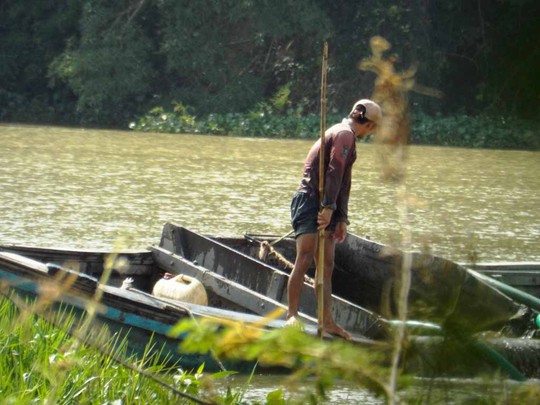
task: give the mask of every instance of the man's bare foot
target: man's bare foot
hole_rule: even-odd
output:
[[[332,325],[327,325],[323,328],[324,332],[335,336],[340,337],[346,340],[350,340],[352,339],[352,335],[340,326],[336,324],[330,324]]]
[[[286,320],[285,327],[297,327],[301,329],[302,330],[304,329],[304,325],[303,324],[297,317],[293,316],[291,316]]]

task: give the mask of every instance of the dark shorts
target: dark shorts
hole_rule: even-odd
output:
[[[302,234],[309,233],[317,233],[318,229],[317,218],[319,210],[319,205],[317,199],[310,197],[307,193],[301,192],[297,192],[294,196],[291,203],[291,220],[295,235],[297,237]],[[326,229],[326,231],[335,231],[336,223],[332,218],[331,224]]]

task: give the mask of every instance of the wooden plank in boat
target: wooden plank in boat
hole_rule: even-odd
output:
[[[287,301],[286,290],[289,275],[252,257],[235,250],[209,237],[201,235],[180,226],[168,222],[164,227],[160,244],[160,248],[184,258],[189,265],[200,266],[200,271],[210,271],[276,302],[280,303],[281,307],[285,307]],[[335,321],[350,331],[363,334],[369,337],[379,337],[385,333],[381,318],[375,314],[355,304],[334,295],[332,306]],[[316,297],[314,293],[314,286],[304,282],[299,308],[300,312],[316,320],[317,312]],[[262,313],[259,309],[256,313],[264,315],[269,312],[266,308]],[[252,303],[249,308],[256,308]]]

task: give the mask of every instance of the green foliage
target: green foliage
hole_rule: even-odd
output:
[[[298,70],[304,67],[303,63],[292,64],[296,59],[301,46],[313,46],[319,42],[324,28],[328,24],[325,16],[311,0],[269,2],[261,0],[247,2],[234,0],[193,2],[192,1],[169,1],[159,2],[162,36],[160,48],[163,55],[166,69],[163,73],[170,78],[168,88],[161,87],[160,92],[166,100],[176,99],[192,106],[199,112],[210,113],[242,112],[250,109],[264,98],[269,86],[279,86],[290,82]]]
[[[516,115],[523,118],[535,119],[540,114],[538,92],[540,85],[540,77],[537,73],[540,60],[537,50],[537,45],[531,46],[539,34],[540,27],[536,17],[540,11],[540,3],[536,0],[515,0],[498,2],[489,5],[471,2],[444,2],[431,7],[430,13],[435,23],[431,28],[431,48],[437,49],[442,62],[440,89],[447,94],[445,112],[482,112],[493,114]]]
[[[126,341],[117,341],[115,337],[107,337],[107,333],[89,334],[95,339],[101,335],[104,339],[99,351],[80,343],[68,334],[67,330],[77,330],[75,315],[61,312],[53,318],[58,327],[31,313],[19,311],[10,301],[1,296],[0,305],[0,389],[1,402],[22,404],[33,403],[146,403],[152,404],[191,403],[166,387],[134,370],[115,361],[103,352],[111,351],[126,363],[144,367],[144,371],[159,375],[160,379],[181,392],[197,397],[207,393],[215,403],[231,404],[240,403],[243,394],[242,390],[230,389],[221,397],[213,387],[213,382],[228,377],[232,372],[224,372],[208,375],[204,373],[204,363],[194,372],[171,368],[161,363],[155,352],[150,350],[153,342],[149,343],[143,358],[127,357]]]
[[[303,385],[310,378],[314,387],[308,395],[323,400],[327,392],[337,380],[350,381],[366,388],[379,395],[386,395],[386,385],[387,374],[383,354],[389,347],[383,344],[371,347],[359,347],[342,340],[325,341],[315,336],[306,335],[300,328],[292,327],[263,332],[261,325],[248,325],[241,323],[221,323],[217,320],[204,320],[200,322],[185,320],[176,325],[171,335],[181,335],[186,337],[181,344],[181,350],[186,352],[211,353],[221,359],[246,360],[257,360],[259,365],[266,367],[283,367],[294,371],[289,379]],[[279,392],[273,395],[279,397]]]
[[[271,103],[259,103],[256,110],[246,113],[211,114],[199,118],[190,113],[191,109],[177,103],[172,112],[167,112],[161,107],[155,108],[138,120],[130,124],[130,128],[137,131],[177,133],[192,133],[274,138],[316,139],[319,135],[320,116],[316,114],[302,114],[290,108],[283,113],[278,113],[282,108],[281,93],[279,93],[277,108]],[[411,131],[411,144],[494,149],[511,149],[540,150],[540,124],[535,121],[523,120],[513,117],[501,117],[456,115],[447,117],[440,116],[434,117],[417,112],[413,117]],[[333,114],[327,116],[327,126],[341,121],[343,116]]]
[[[4,1],[0,5],[0,119],[16,121],[62,123],[73,122],[74,112],[72,105],[72,94],[66,86],[60,83],[51,83],[47,76],[48,66],[63,49],[68,38],[76,35],[81,6],[81,3],[67,0],[61,0],[54,2],[32,2]]]
[[[145,1],[123,0],[112,2],[106,0],[39,2],[30,4],[9,0],[0,4],[0,118],[6,120],[125,127],[132,117],[141,115],[158,105],[165,108],[175,100],[192,107],[191,114],[200,118],[215,114],[241,114],[257,110],[261,103],[271,105],[276,113],[290,115],[286,110],[292,108],[307,113],[319,111],[320,56],[323,40],[328,40],[330,47],[330,68],[328,86],[328,112],[348,111],[354,99],[371,94],[374,76],[357,71],[357,63],[369,53],[369,38],[380,34],[392,43],[399,71],[418,61],[417,83],[442,90],[446,96],[442,101],[414,94],[415,109],[431,114],[503,115],[533,119],[540,114],[537,39],[540,33],[535,16],[540,12],[540,4],[537,0],[500,1],[493,4],[411,1],[382,0],[378,2],[356,1],[287,0],[267,1],[204,0],[200,1],[176,0]],[[285,97],[281,100],[273,99],[280,89]],[[263,124],[253,123],[254,129],[266,130]],[[217,126],[223,119],[212,117]],[[295,127],[289,126],[282,131],[293,131]],[[288,104],[274,104],[286,99]],[[271,120],[270,126],[281,125]]]
[[[415,144],[494,149],[515,149],[536,150],[540,149],[540,128],[538,123],[512,117],[480,116],[475,117],[464,115],[455,115],[448,117],[433,117],[423,114],[414,114],[411,132],[412,143]]]
[[[141,27],[131,20],[128,14],[119,13],[110,1],[95,0],[86,3],[83,10],[81,39],[77,46],[71,41],[67,50],[56,58],[50,65],[50,76],[66,81],[78,98],[77,109],[84,123],[96,124],[100,122],[117,123],[125,122],[131,111],[136,111],[137,105],[143,102],[150,85],[152,74],[150,59],[151,44],[142,31]],[[129,1],[124,1],[123,7],[127,7]],[[115,2],[116,8],[120,2]]]
[[[259,104],[256,110],[246,113],[210,114],[200,118],[191,115],[184,106],[181,111],[166,111],[161,107],[154,108],[147,114],[136,121],[131,123],[129,127],[134,130],[148,132],[187,133],[192,133],[272,138],[315,138],[319,136],[320,116],[315,114],[311,114],[300,116],[293,111],[289,111],[286,115],[280,115],[273,112],[267,104]],[[333,119],[336,123],[342,119],[338,116],[329,116],[327,120]]]
[[[126,357],[125,341],[117,341],[106,333],[92,331],[86,336],[105,338],[98,351],[72,338],[66,331],[76,333],[79,327],[74,316],[61,311],[48,322],[30,312],[20,310],[2,296],[0,302],[0,378],[0,395],[3,403],[141,403],[162,404],[191,402],[171,390],[166,384],[183,393],[217,404],[241,404],[247,388],[227,388],[225,394],[218,394],[214,383],[233,374],[229,370],[205,376],[203,363],[194,371],[169,368],[158,361],[158,356],[152,355],[151,342],[142,358]],[[325,403],[328,399],[327,394],[336,382],[350,381],[354,386],[365,387],[372,392],[385,395],[387,388],[384,383],[387,377],[384,352],[388,349],[383,343],[367,348],[360,348],[341,340],[327,341],[305,334],[298,328],[285,328],[263,333],[263,325],[248,325],[207,319],[201,322],[182,321],[171,334],[181,334],[186,337],[181,349],[199,353],[209,352],[222,358],[260,360],[261,365],[292,367],[294,372],[283,380],[292,387],[303,387],[299,394],[276,389],[266,396],[266,404],[305,403]],[[461,399],[465,396],[488,403],[529,403],[540,395],[538,384],[525,383],[501,388],[499,380],[490,387],[489,382],[472,381],[471,393],[464,394],[463,387],[443,387],[442,393],[435,395],[434,385],[447,380],[422,379],[419,384],[410,385],[410,379],[401,379],[399,398],[407,403],[429,403],[443,401],[458,391]],[[137,370],[135,366],[143,366],[146,373],[159,374],[160,383]],[[20,308],[33,308],[17,299]],[[116,357],[105,354],[111,348]]]

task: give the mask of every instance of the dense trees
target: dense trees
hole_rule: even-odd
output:
[[[419,62],[417,82],[445,92],[443,100],[413,95],[415,108],[429,114],[490,113],[535,119],[540,110],[540,26],[537,22],[540,6],[538,0],[413,0],[409,1],[381,0],[376,2],[361,0],[116,0],[58,0],[54,2],[6,0],[0,6],[0,119],[7,120],[126,127],[129,121],[157,106],[169,107],[173,101],[188,106],[194,115],[249,111],[285,88],[287,96],[282,108],[291,107],[298,113],[317,111],[319,102],[320,56],[323,41],[328,39],[330,47],[330,68],[328,94],[329,112],[344,111],[356,97],[372,93],[373,75],[358,70],[358,62],[369,53],[369,38],[381,34],[391,42],[398,57],[398,70]]]

